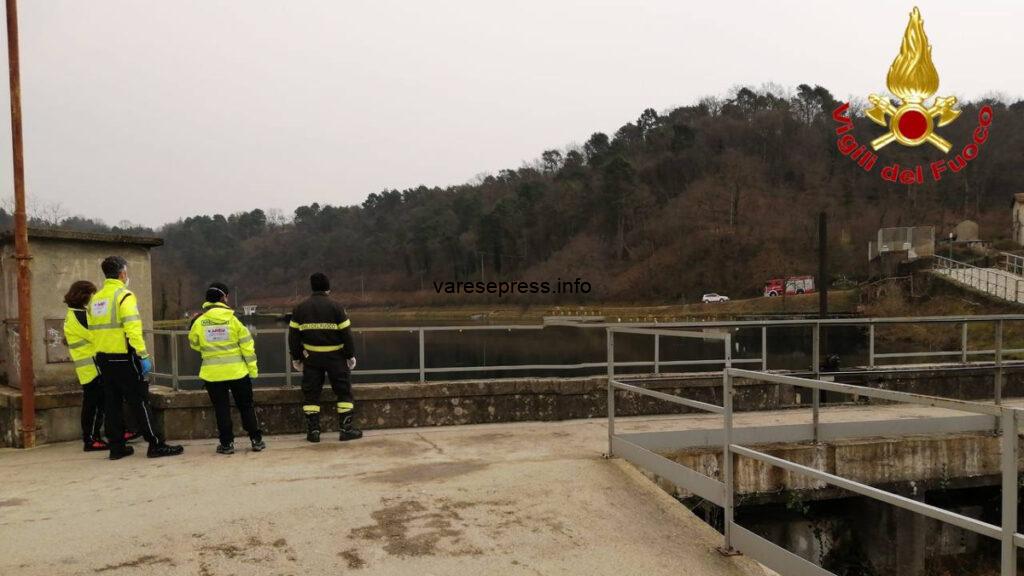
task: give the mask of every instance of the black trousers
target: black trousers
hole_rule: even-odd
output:
[[[123,354],[100,354],[96,357],[103,383],[105,399],[105,424],[108,442],[112,448],[124,445],[124,431],[123,404],[127,405],[135,420],[143,437],[151,444],[161,443],[163,438],[157,431],[152,410],[148,402],[148,382],[143,380],[139,360],[135,355]]]
[[[102,440],[101,432],[103,427],[105,394],[101,378],[97,377],[92,381],[82,386],[83,398],[81,416],[81,425],[83,441],[89,442],[93,439]]]
[[[304,363],[302,382],[301,386],[305,405],[319,405],[320,398],[325,380],[329,380],[332,389],[338,402],[354,403],[354,399],[352,394],[350,378],[350,372],[344,360],[311,366]]]
[[[203,381],[214,408],[220,442],[224,445],[234,442],[234,432],[230,409],[230,400],[233,395],[235,404],[240,414],[243,427],[252,440],[261,440],[262,436],[254,406],[252,380],[246,376],[237,380],[214,382]]]

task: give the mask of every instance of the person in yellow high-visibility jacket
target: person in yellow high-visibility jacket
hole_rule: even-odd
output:
[[[229,393],[233,397],[245,430],[249,435],[253,452],[259,452],[266,448],[255,411],[252,380],[258,376],[258,370],[254,339],[250,332],[235,315],[234,310],[227,305],[228,288],[224,283],[215,282],[208,287],[202,313],[193,319],[189,334],[189,345],[202,355],[202,364],[199,375],[207,390],[214,408],[220,443],[216,450],[220,454],[234,454],[234,432],[231,418]]]
[[[101,289],[92,296],[87,307],[88,326],[104,388],[106,413],[105,424],[110,450],[110,459],[115,460],[134,454],[133,448],[125,444],[123,434],[122,403],[127,403],[142,434],[149,444],[147,456],[151,458],[180,455],[184,449],[180,446],[168,445],[156,430],[148,400],[148,375],[154,365],[147,351],[142,331],[142,323],[135,295],[127,289],[129,281],[127,260],[118,256],[110,256],[102,262],[101,267],[106,279]]]
[[[87,314],[84,308],[97,289],[93,283],[85,280],[74,282],[63,298],[68,309],[64,324],[64,339],[83,393],[81,416],[81,428],[85,452],[110,450],[108,444],[104,441],[101,433],[104,413],[104,395],[99,373],[94,357],[95,353],[88,327]]]

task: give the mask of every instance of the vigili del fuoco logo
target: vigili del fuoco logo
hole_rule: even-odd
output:
[[[924,184],[926,172],[933,181],[939,181],[946,172],[958,173],[978,156],[980,148],[987,140],[993,115],[991,107],[987,105],[979,109],[977,126],[972,133],[972,138],[950,159],[949,153],[953,145],[937,130],[956,121],[962,111],[956,109],[957,99],[953,96],[937,96],[929,105],[927,101],[935,95],[939,86],[939,77],[932,60],[932,48],[926,36],[920,11],[915,7],[911,13],[899,52],[889,69],[886,88],[895,96],[895,102],[889,96],[872,94],[867,99],[872,106],[866,113],[866,117],[887,130],[870,142],[870,151],[849,132],[853,126],[851,118],[847,114],[850,103],[843,103],[833,111],[832,117],[838,124],[836,129],[838,150],[856,163],[864,170],[871,173],[880,156],[876,152],[895,142],[904,146],[914,147],[929,144],[944,156],[926,165],[903,167],[896,163],[883,166],[879,174],[884,180],[906,184]]]

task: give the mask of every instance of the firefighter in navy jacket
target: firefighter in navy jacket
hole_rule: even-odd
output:
[[[329,380],[336,397],[336,408],[339,420],[339,438],[343,441],[361,438],[363,433],[353,425],[353,419],[355,406],[351,388],[350,373],[356,364],[350,321],[343,307],[329,298],[330,286],[328,278],[322,273],[315,273],[310,278],[312,294],[294,309],[289,326],[289,346],[293,367],[302,372],[303,411],[307,422],[307,441],[320,442],[320,396],[325,380]]]

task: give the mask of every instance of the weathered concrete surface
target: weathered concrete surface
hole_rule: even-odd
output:
[[[930,482],[952,482],[957,480],[998,476],[1000,469],[999,438],[991,434],[946,434],[934,436],[913,436],[835,441],[816,444],[782,444],[754,445],[750,447],[779,458],[869,485],[914,482],[926,485]],[[736,488],[739,493],[773,493],[785,490],[816,490],[828,487],[826,483],[748,458],[737,457],[735,467]],[[716,478],[721,470],[721,449],[682,450],[669,456],[674,461]]]
[[[607,402],[606,377],[562,378],[529,378],[413,383],[357,384],[355,390],[359,420],[365,429],[374,429],[533,421],[552,421],[605,417]],[[901,373],[842,375],[841,381],[860,385],[964,399],[985,399],[993,397],[992,369],[979,368],[944,373],[928,366]],[[216,434],[212,410],[205,391],[174,392],[167,387],[153,386],[153,404],[171,439],[213,438]],[[37,397],[37,442],[41,443],[71,440],[79,436],[77,419],[81,398],[79,390],[45,392]],[[267,431],[273,434],[299,433],[303,428],[302,399],[298,386],[257,388],[256,407]],[[645,387],[721,406],[721,375],[699,374],[653,376],[645,379]],[[768,410],[798,405],[794,388],[736,379],[734,405],[738,411]],[[620,392],[615,400],[619,416],[689,413],[690,409],[644,396]],[[20,404],[17,390],[0,387],[0,446],[16,443]],[[1024,369],[1007,369],[1004,397],[1024,396]],[[327,390],[324,395],[324,424],[330,428],[336,426],[332,396]],[[849,401],[849,396],[830,396],[829,401]],[[803,406],[811,400],[803,390]]]
[[[990,432],[847,439],[822,443],[766,444],[751,444],[747,446],[777,457],[870,485],[917,484],[922,488],[932,485],[953,485],[974,479],[979,482],[998,481],[1000,458],[999,438]],[[736,456],[735,463],[737,492],[744,494],[767,494],[790,490],[819,490],[828,487],[825,483],[751,459]],[[959,417],[964,413],[939,408],[892,404],[880,406],[840,406],[823,408],[820,413],[821,423],[870,422],[900,419]],[[721,416],[714,415],[691,415],[684,418],[661,417],[653,419],[639,419],[615,428],[618,433],[657,431],[672,422],[671,430],[709,430],[722,428]],[[811,418],[808,410],[777,410],[734,415],[734,427],[741,428],[806,424]],[[669,458],[711,477],[721,479],[721,449],[716,446],[709,448],[692,448],[665,454]],[[664,489],[681,497],[690,495],[678,492],[675,487],[658,480]],[[1024,407],[1024,399],[1016,398],[1005,401],[1008,406]],[[1024,461],[1018,454],[1018,468],[1024,471]]]
[[[89,280],[98,286],[102,285],[103,277],[100,264],[104,258],[113,254],[120,255],[128,260],[132,291],[138,296],[140,313],[146,326],[151,326],[153,306],[150,249],[161,244],[162,240],[155,238],[61,230],[29,229],[29,245],[33,258],[31,265],[31,284],[34,294],[32,302],[33,361],[37,386],[72,387],[77,383],[71,362],[57,362],[67,356],[67,350],[61,340],[63,336],[62,324],[67,311],[61,297],[75,280]],[[17,266],[14,254],[13,237],[9,231],[0,234],[0,280],[3,284],[3,296],[0,300],[0,313],[6,325],[0,333],[0,379],[14,387],[19,388],[18,322],[17,295],[16,284]]]
[[[313,446],[296,437],[270,437],[266,453],[244,451],[229,457],[215,455],[213,441],[190,441],[182,458],[151,461],[137,455],[114,463],[81,451],[77,444],[55,444],[26,451],[0,450],[0,574],[36,575],[93,574],[112,575],[347,574],[423,576],[469,574],[624,574],[713,576],[764,574],[761,568],[743,557],[722,558],[715,550],[721,537],[622,461],[602,459],[607,430],[600,421],[541,424],[515,424],[370,432],[364,440],[344,444],[330,440]]]
[[[355,387],[358,421],[364,429],[375,429],[534,421],[561,421],[605,416],[607,399],[606,377],[583,378],[534,378],[418,383],[362,384]],[[151,404],[171,439],[211,438],[216,436],[215,420],[207,393],[203,391],[175,391],[162,386],[152,386]],[[37,395],[37,443],[65,441],[80,438],[78,419],[81,394],[78,390],[45,392]],[[299,433],[305,429],[300,388],[293,386],[255,389],[257,411],[265,430],[271,434]],[[721,377],[704,374],[654,378],[647,385],[651,388],[708,402],[721,403]],[[741,410],[755,410],[792,404],[793,392],[787,387],[751,382],[738,383],[735,404]],[[17,445],[20,414],[19,391],[0,386],[0,445]],[[687,408],[632,394],[623,394],[617,406],[618,413],[623,416],[688,412]],[[337,425],[333,397],[328,389],[323,396],[322,425],[333,431]]]

